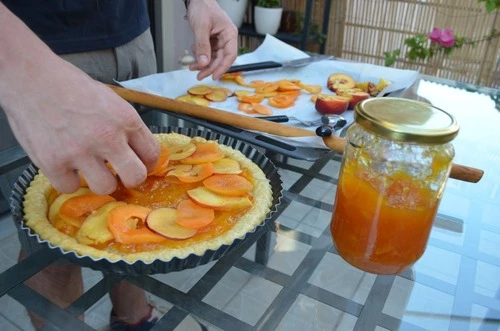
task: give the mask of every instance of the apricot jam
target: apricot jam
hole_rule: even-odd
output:
[[[350,264],[365,271],[378,274],[398,274],[413,265],[424,253],[433,223],[450,169],[454,151],[452,146],[448,142],[458,133],[458,128],[452,116],[430,105],[408,100],[389,98],[383,100],[371,99],[362,102],[355,107],[355,122],[348,132],[330,227],[334,244],[340,256]]]

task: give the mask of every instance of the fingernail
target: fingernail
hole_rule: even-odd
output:
[[[205,65],[208,64],[208,57],[205,55],[200,55],[199,57],[199,61],[201,65]]]

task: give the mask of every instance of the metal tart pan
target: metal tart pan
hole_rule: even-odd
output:
[[[173,132],[192,137],[202,137],[208,140],[216,140],[221,144],[228,146],[241,152],[263,170],[270,183],[272,190],[272,204],[271,209],[266,218],[256,227],[242,238],[237,238],[230,244],[221,246],[215,250],[208,250],[202,255],[191,254],[184,258],[175,257],[167,261],[158,259],[148,263],[141,261],[131,263],[124,260],[112,261],[105,258],[96,259],[88,255],[81,255],[74,251],[69,251],[53,245],[48,241],[42,238],[30,228],[25,225],[23,207],[24,195],[31,182],[39,171],[34,165],[30,165],[22,174],[14,185],[10,203],[13,218],[19,230],[25,232],[32,245],[46,247],[69,261],[92,269],[110,273],[114,273],[132,275],[166,273],[192,268],[217,260],[240,246],[243,242],[258,238],[264,231],[268,231],[273,222],[273,214],[278,210],[282,196],[282,183],[277,168],[267,157],[255,148],[248,144],[234,138],[210,131],[188,128],[166,127],[149,127],[153,133],[168,133]]]

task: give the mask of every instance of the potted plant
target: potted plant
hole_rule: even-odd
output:
[[[273,35],[277,33],[281,22],[281,18],[283,10],[280,3],[280,0],[258,0],[254,12],[254,18],[255,26],[257,33],[262,34],[269,34]]]
[[[217,0],[219,5],[228,15],[231,19],[234,25],[239,29],[243,23],[244,18],[247,8],[248,4],[248,0]]]

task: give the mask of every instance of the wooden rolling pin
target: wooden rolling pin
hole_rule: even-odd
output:
[[[191,116],[244,129],[259,131],[284,137],[298,137],[317,136],[314,132],[307,130],[247,116],[220,110],[213,108],[187,103],[164,97],[128,89],[111,85],[107,85],[121,97],[127,101]],[[477,183],[482,177],[484,173],[482,170],[461,165],[453,164],[450,174],[450,178],[468,182]],[[326,146],[339,153],[343,153],[346,139],[333,135],[322,139]]]

